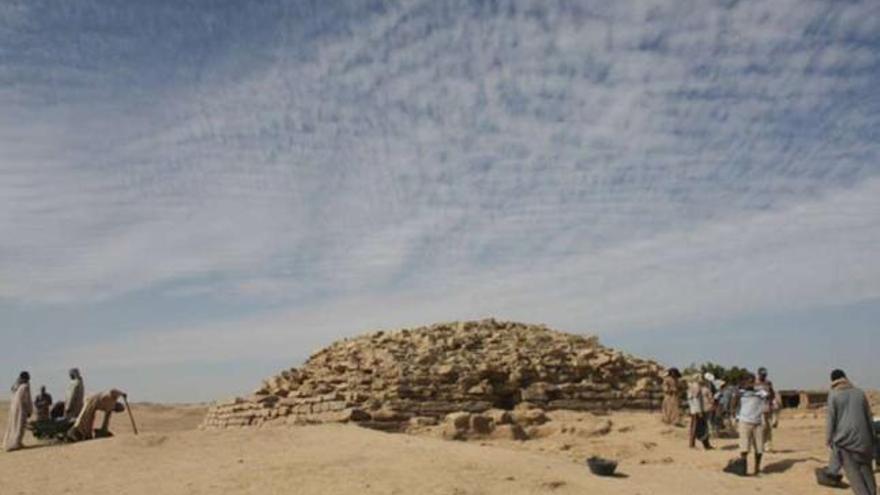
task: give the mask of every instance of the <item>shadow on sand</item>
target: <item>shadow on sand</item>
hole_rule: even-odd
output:
[[[64,445],[64,442],[56,442],[44,442],[24,445],[21,449],[17,451],[27,451],[56,446]]]
[[[783,473],[791,469],[796,464],[797,464],[809,461],[822,462],[821,460],[814,457],[804,457],[806,458],[791,459],[787,459],[767,464],[762,469],[762,473],[767,474],[774,474]]]

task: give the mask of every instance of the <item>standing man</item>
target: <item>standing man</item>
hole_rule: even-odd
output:
[[[716,392],[715,383],[714,385],[715,378],[713,374],[707,372],[703,375],[704,380],[701,384],[701,390],[705,421],[709,430],[717,433],[716,422],[715,424],[716,407],[715,400]]]
[[[698,438],[706,450],[712,449],[709,439],[709,435],[708,426],[706,420],[706,407],[704,403],[704,398],[702,382],[703,378],[701,374],[698,373],[690,377],[687,390],[687,399],[690,417],[689,440],[689,446],[693,449]]]
[[[23,448],[22,442],[27,420],[33,412],[33,405],[29,386],[30,374],[26,371],[22,371],[12,388],[13,393],[7,420],[7,426],[4,441],[4,450],[8,452]]]
[[[670,368],[663,380],[662,388],[663,392],[662,413],[662,419],[664,423],[675,426],[680,424],[681,416],[681,412],[680,408],[681,398],[680,382],[681,374],[677,368]]]
[[[46,387],[41,385],[40,392],[34,400],[34,404],[36,411],[36,417],[38,421],[42,421],[50,419],[50,409],[52,405],[52,396],[46,392]]]
[[[851,385],[843,370],[836,369],[831,374],[831,390],[828,397],[826,431],[826,442],[831,451],[831,463],[828,469],[831,474],[837,474],[842,466],[853,492],[857,495],[877,495],[877,489],[872,467],[876,439],[873,427],[873,418],[869,403],[863,391]]]
[[[736,384],[731,383],[723,385],[718,401],[720,411],[722,415],[722,428],[726,430],[734,426],[734,422],[738,409],[738,396]]]
[[[76,420],[82,410],[84,403],[84,383],[80,372],[78,368],[71,368],[69,372],[70,381],[65,402],[65,417],[72,420]]]
[[[763,431],[764,451],[772,451],[773,432],[772,431],[776,423],[775,418],[775,410],[776,394],[772,383],[768,377],[768,370],[764,367],[758,368],[758,376],[755,385],[755,390],[762,390],[766,393],[766,397],[763,414]]]
[[[739,392],[739,411],[735,417],[739,422],[738,430],[739,436],[739,454],[744,461],[748,461],[750,449],[755,448],[755,476],[761,473],[761,459],[764,455],[764,406],[767,401],[767,390],[759,389],[755,386],[755,377],[750,374],[743,380],[742,388]]]

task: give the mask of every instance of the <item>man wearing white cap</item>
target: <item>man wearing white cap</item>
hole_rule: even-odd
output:
[[[715,392],[716,392],[714,383],[715,379],[714,375],[710,372],[706,372],[703,377],[704,379],[701,384],[701,391],[704,408],[704,414],[706,423],[708,428],[714,431],[716,426],[715,421]]]
[[[776,416],[777,405],[776,403],[777,399],[773,384],[768,377],[768,370],[764,367],[759,367],[757,374],[757,379],[755,382],[755,390],[763,390],[768,395],[764,406],[762,427],[763,431],[764,451],[768,452],[772,451],[773,429],[778,423]]]

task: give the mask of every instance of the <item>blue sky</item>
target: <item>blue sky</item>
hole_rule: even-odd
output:
[[[607,343],[675,365],[704,360],[768,367],[783,387],[824,386],[829,367],[845,367],[858,383],[880,388],[876,358],[880,337],[880,6],[868,1],[379,1],[345,2],[83,1],[63,3],[32,0],[0,2],[0,374],[11,379],[24,367],[59,393],[66,367],[81,366],[91,387],[119,386],[149,400],[205,400],[248,391],[265,376],[300,361],[334,339],[373,329],[488,316],[545,323],[564,330],[599,334]]]

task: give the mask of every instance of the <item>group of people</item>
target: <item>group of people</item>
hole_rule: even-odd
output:
[[[711,449],[710,434],[731,430],[735,426],[739,441],[739,452],[744,466],[751,451],[755,454],[755,474],[760,473],[763,454],[770,450],[774,430],[778,425],[778,412],[781,407],[780,398],[769,379],[767,369],[760,367],[755,375],[749,373],[736,384],[718,380],[710,374],[694,374],[684,379],[677,368],[669,369],[663,383],[662,421],[668,424],[681,426],[682,415],[681,406],[685,402],[689,416],[689,446],[694,449],[698,439],[706,449]],[[834,370],[831,374],[831,389],[829,393],[827,409],[826,444],[831,452],[829,464],[825,470],[829,476],[839,478],[841,470],[845,473],[852,490],[858,495],[876,495],[876,484],[872,467],[873,461],[880,451],[869,401],[863,392],[852,385],[843,370]]]
[[[695,373],[685,378],[677,368],[671,368],[664,379],[663,386],[664,399],[662,407],[663,421],[671,425],[680,425],[683,416],[681,408],[683,395],[689,419],[689,446],[695,448],[698,439],[705,449],[712,449],[710,438],[712,434],[720,435],[744,423],[739,417],[743,397],[750,398],[753,394],[746,388],[747,383],[729,383],[722,379],[717,378],[710,373]],[[757,377],[751,377],[752,382],[749,386],[755,388],[760,396],[760,432],[762,449],[769,449],[772,438],[772,429],[778,425],[779,401],[766,369],[762,367],[758,370]]]
[[[111,413],[125,411],[124,406],[117,400],[128,398],[126,393],[116,389],[97,393],[86,397],[84,381],[78,368],[69,369],[70,380],[65,399],[53,404],[51,395],[47,393],[45,385],[40,388],[40,393],[32,400],[30,385],[31,375],[26,371],[22,371],[12,387],[12,397],[10,402],[7,426],[3,445],[6,452],[23,449],[23,438],[30,417],[34,415],[37,422],[53,421],[68,426],[67,436],[70,441],[84,440],[108,434]],[[94,430],[95,415],[99,411],[104,412],[104,420],[100,429]]]

